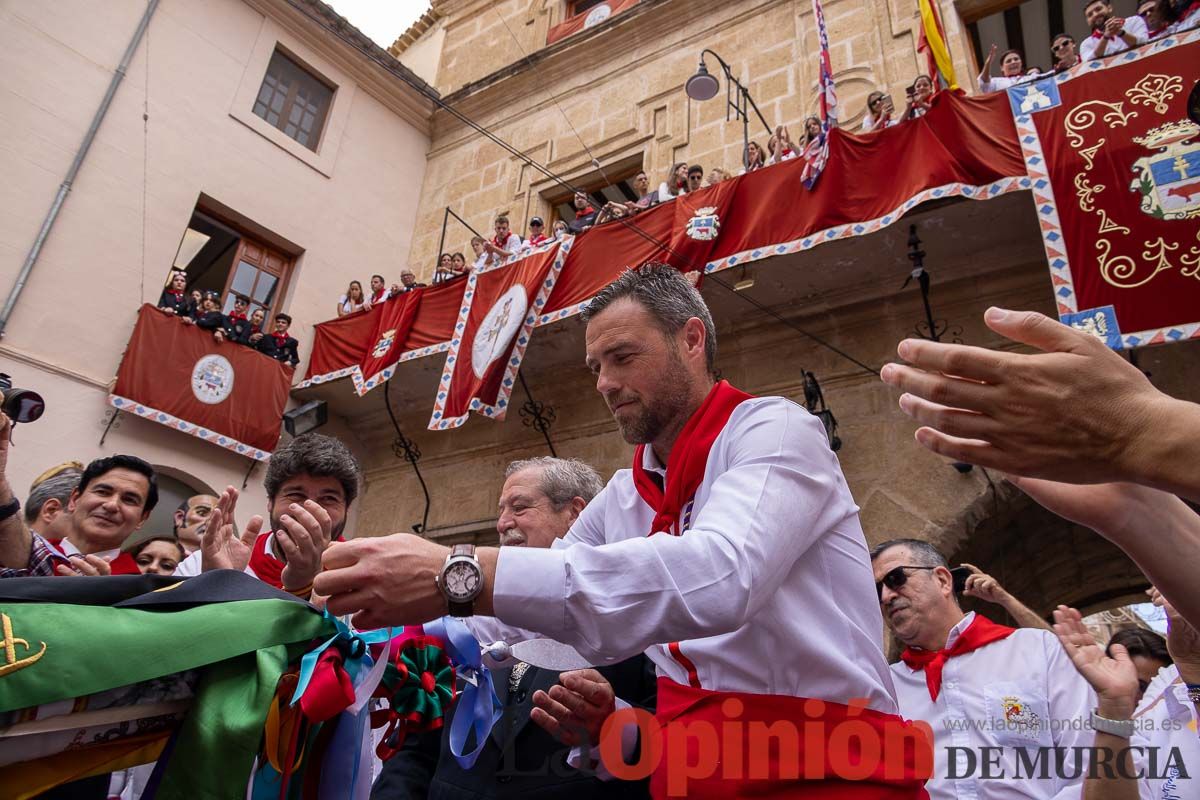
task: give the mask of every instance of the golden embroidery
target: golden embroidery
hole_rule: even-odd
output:
[[[1147,75],[1131,88],[1125,92],[1125,96],[1133,103],[1152,106],[1154,111],[1161,115],[1166,113],[1169,107],[1168,102],[1181,92],[1183,87],[1182,79],[1177,76],[1171,76],[1151,73]]]
[[[1064,127],[1071,146],[1078,149],[1082,147],[1084,139],[1080,132],[1092,126],[1097,120],[1096,112],[1092,110],[1091,106],[1098,106],[1109,110],[1100,118],[1111,127],[1124,127],[1130,119],[1137,116],[1137,112],[1133,111],[1126,113],[1123,108],[1124,102],[1110,103],[1099,101],[1087,101],[1073,108],[1067,115],[1064,121]],[[1104,139],[1100,139],[1097,143],[1096,148],[1104,143]]]
[[[1102,278],[1111,285],[1118,288],[1134,288],[1144,285],[1154,278],[1159,272],[1170,267],[1169,263],[1155,265],[1152,273],[1137,280],[1138,265],[1132,258],[1122,255],[1110,259],[1112,246],[1109,240],[1101,239],[1096,242],[1097,251],[1100,251],[1097,260]]]
[[[1142,258],[1148,260],[1156,268],[1156,272],[1171,268],[1174,266],[1166,255],[1179,249],[1179,244],[1169,244],[1160,236],[1157,240],[1144,242],[1145,249],[1142,254]]]
[[[1185,265],[1189,265],[1190,269],[1185,268],[1181,270],[1181,274],[1188,277],[1200,277],[1200,246],[1191,246],[1185,255],[1181,255],[1180,260]],[[1200,243],[1200,231],[1198,231],[1196,238]]]
[[[1119,232],[1125,234],[1130,234],[1130,229],[1122,225],[1112,222],[1105,209],[1099,209],[1098,212],[1100,219],[1098,230],[1099,234],[1114,232]]]
[[[45,653],[47,646],[45,642],[40,642],[41,649],[32,655],[17,659],[16,645],[21,645],[26,652],[33,652],[32,648],[27,640],[15,637],[12,628],[12,621],[8,615],[0,613],[0,631],[3,635],[4,664],[0,664],[0,678],[31,665],[39,660]]]
[[[1100,150],[1103,145],[1104,141],[1102,138],[1099,143],[1092,147],[1079,150],[1079,154],[1086,164],[1085,171],[1090,171],[1093,166],[1095,154]]]
[[[1074,182],[1076,189],[1076,193],[1079,199],[1079,206],[1081,210],[1088,212],[1093,211],[1095,207],[1094,202],[1094,195],[1104,191],[1105,186],[1101,184],[1092,186],[1086,177],[1084,173],[1080,173],[1075,176]]]

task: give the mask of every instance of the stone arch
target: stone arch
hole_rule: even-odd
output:
[[[986,474],[990,486],[952,521],[928,537],[946,555],[952,566],[965,562],[973,564],[997,579],[1009,592],[1046,619],[1059,603],[1077,608],[1085,615],[1145,600],[1144,590],[1150,585],[1139,569],[1121,550],[1091,530],[1067,521],[1035,503],[1009,482]],[[981,611],[996,621],[1012,622],[1000,608],[968,598],[963,603],[965,609]]]

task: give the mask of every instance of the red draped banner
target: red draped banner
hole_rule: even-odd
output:
[[[1104,60],[1079,65],[1068,74],[1008,90],[1033,190],[1061,321],[1104,338],[1114,349],[1200,337],[1200,126],[1187,118],[1187,99],[1197,77],[1200,60],[1200,32],[1191,32]]]
[[[469,278],[460,315],[441,379],[429,429],[440,430],[463,425],[470,410],[497,419],[504,419],[512,387],[536,320],[555,284],[571,245],[556,243],[514,263],[473,272]]]
[[[146,304],[141,309],[108,402],[114,407],[167,426],[257,460],[267,461],[278,440],[293,369],[244,345],[215,341],[212,332],[184,324],[179,318]]]

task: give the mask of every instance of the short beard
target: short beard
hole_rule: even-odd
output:
[[[644,444],[653,442],[661,436],[669,425],[676,422],[687,412],[689,375],[677,352],[672,351],[668,368],[657,386],[662,390],[652,402],[647,397],[645,409],[641,414],[631,419],[615,418],[624,440],[631,444]]]

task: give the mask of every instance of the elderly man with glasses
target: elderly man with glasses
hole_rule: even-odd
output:
[[[877,546],[871,554],[880,606],[889,630],[905,647],[900,662],[890,667],[902,716],[929,723],[934,733],[934,774],[926,784],[931,800],[1021,798],[1066,800],[1080,797],[1082,777],[1088,773],[1095,694],[1078,675],[1053,634],[1043,629],[1003,627],[974,612],[964,613],[954,592],[954,578],[943,556],[926,541],[899,538]],[[1061,751],[1065,760],[1060,770],[1055,759]],[[1030,767],[1046,760],[1045,770]],[[1082,769],[1074,769],[1077,757]]]

